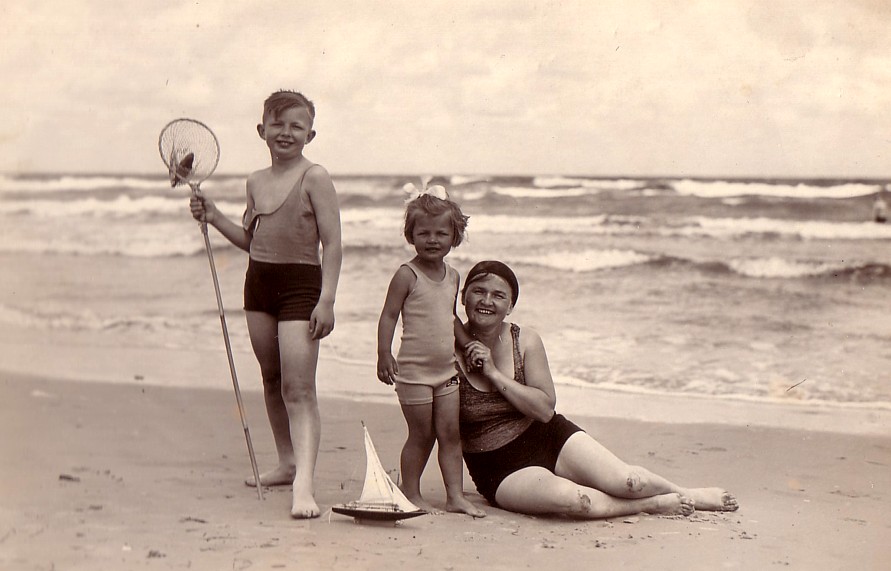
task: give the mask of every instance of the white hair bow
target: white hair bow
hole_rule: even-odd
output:
[[[403,187],[403,189],[408,195],[405,201],[407,203],[416,199],[423,195],[429,195],[444,200],[448,200],[448,194],[445,188],[440,185],[436,185],[428,187],[425,184],[423,188],[419,189],[412,183],[406,183]]]

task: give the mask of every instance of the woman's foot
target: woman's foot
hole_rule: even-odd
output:
[[[291,485],[295,479],[296,469],[294,466],[283,466],[279,466],[267,472],[260,474],[260,483],[264,486],[278,486]],[[245,480],[245,485],[252,487],[256,486],[255,480],[252,475]]]
[[[686,494],[694,500],[696,509],[702,511],[736,511],[739,507],[737,500],[731,493],[721,488],[713,487],[715,488],[694,488],[686,490]]]
[[[655,515],[675,515],[690,516],[698,507],[692,498],[676,493],[668,493],[652,497],[656,504],[655,508],[644,510],[648,513]]]
[[[453,513],[464,513],[475,518],[482,518],[486,516],[486,512],[477,507],[462,495],[460,497],[452,498],[448,498],[446,506],[446,511]]]

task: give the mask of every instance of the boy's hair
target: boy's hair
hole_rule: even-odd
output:
[[[406,205],[404,235],[409,244],[414,245],[412,235],[418,219],[423,215],[435,217],[448,212],[453,231],[452,247],[457,247],[462,243],[469,218],[463,214],[460,208],[455,202],[438,198],[428,194],[424,194],[413,200]]]
[[[299,92],[288,90],[280,90],[270,95],[264,102],[263,121],[270,117],[275,118],[282,112],[287,109],[294,107],[302,107],[306,109],[313,121],[315,117],[315,109],[314,105],[309,99]]]

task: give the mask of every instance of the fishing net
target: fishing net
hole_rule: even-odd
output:
[[[171,188],[185,183],[191,187],[196,188],[213,173],[219,161],[220,151],[218,140],[211,130],[204,124],[193,119],[181,118],[170,122],[164,128],[159,137],[159,152],[169,172]]]

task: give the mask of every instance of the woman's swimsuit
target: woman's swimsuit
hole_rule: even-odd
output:
[[[544,423],[531,419],[519,411],[497,391],[479,391],[461,373],[460,394],[460,425],[464,460],[477,489],[492,505],[497,506],[495,498],[498,487],[507,476],[521,469],[533,466],[539,466],[553,472],[561,450],[569,437],[583,429],[556,412],[549,422]],[[514,371],[514,381],[526,385],[523,358],[519,348],[519,326],[511,323]]]

